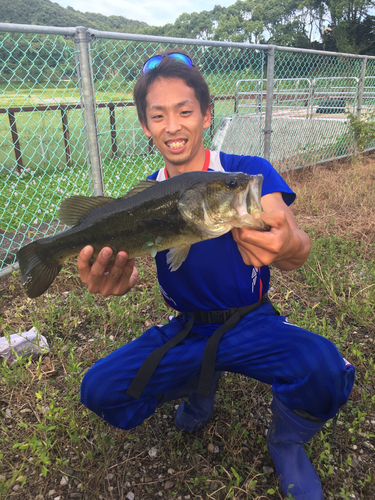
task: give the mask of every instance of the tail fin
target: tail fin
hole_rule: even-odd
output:
[[[61,270],[62,266],[58,261],[52,261],[46,262],[43,258],[40,245],[37,241],[29,244],[19,250],[17,254],[17,259],[19,263],[22,277],[22,283],[28,296],[32,299],[41,295],[47,290]]]

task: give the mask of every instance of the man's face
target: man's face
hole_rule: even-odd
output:
[[[148,137],[152,137],[155,145],[163,156],[170,175],[193,170],[201,170],[204,161],[203,130],[209,127],[211,118],[210,109],[203,115],[198,101],[192,88],[186,85],[184,81],[178,78],[171,79],[157,78],[149,88],[146,100],[147,101],[146,110],[147,124],[142,124],[143,129]]]

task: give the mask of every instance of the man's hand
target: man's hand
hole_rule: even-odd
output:
[[[108,264],[111,259],[113,252],[111,248],[105,247],[100,251],[97,258],[91,267],[90,260],[93,256],[94,250],[92,246],[87,246],[82,249],[79,255],[77,262],[78,271],[82,282],[88,285],[88,290],[92,293],[98,293],[106,297],[113,295],[123,295],[129,291],[136,283],[139,275],[139,271],[134,265],[134,259],[128,259],[126,252],[121,251],[116,255],[115,262],[110,267]]]
[[[271,227],[270,231],[266,232],[259,231],[245,227],[232,229],[232,233],[244,261],[248,265],[252,265],[257,268],[265,265],[273,264],[281,270],[290,270],[295,269],[303,265],[307,258],[311,248],[311,244],[309,236],[305,233],[297,228],[294,217],[288,206],[284,203],[281,193],[273,193],[262,197],[262,204],[265,211],[261,213],[261,218]]]

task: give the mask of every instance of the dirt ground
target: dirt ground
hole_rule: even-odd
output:
[[[270,404],[272,392],[268,386],[238,375],[224,374],[215,397],[216,403],[212,420],[200,431],[189,435],[178,431],[173,422],[177,402],[167,403],[135,430],[124,431],[111,427],[85,409],[79,402],[80,381],[84,373],[100,357],[114,350],[151,325],[166,321],[169,313],[158,294],[154,264],[150,257],[141,260],[142,274],[139,283],[126,299],[106,299],[88,294],[78,278],[74,264],[68,265],[45,296],[32,301],[26,297],[17,274],[0,279],[0,335],[27,330],[33,325],[47,338],[51,349],[46,357],[12,365],[2,362],[0,376],[0,499],[45,500],[85,499],[89,500],[210,499],[281,499],[272,461],[265,446],[265,435],[271,419]],[[270,294],[277,307],[295,322],[332,335],[342,354],[356,366],[357,378],[348,404],[343,408],[336,426],[330,421],[306,448],[322,480],[325,499],[375,499],[375,372],[373,363],[375,330],[375,308],[371,311],[373,282],[366,282],[365,268],[372,272],[375,254],[375,158],[367,157],[358,162],[337,164],[295,172],[284,176],[299,196],[293,211],[298,222],[315,240],[324,241],[327,246],[315,247],[317,258],[309,261],[304,271],[285,273],[273,270]],[[337,257],[337,281],[349,276],[351,289],[344,284],[336,289],[334,275],[327,276],[324,261],[338,244],[348,249],[348,255]],[[362,243],[360,254],[355,253],[358,240]],[[363,309],[362,316],[355,307],[359,302]]]

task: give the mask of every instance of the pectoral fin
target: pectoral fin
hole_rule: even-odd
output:
[[[166,257],[167,263],[169,266],[170,271],[176,271],[180,267],[187,257],[190,250],[191,245],[181,245],[171,248],[168,252]]]

